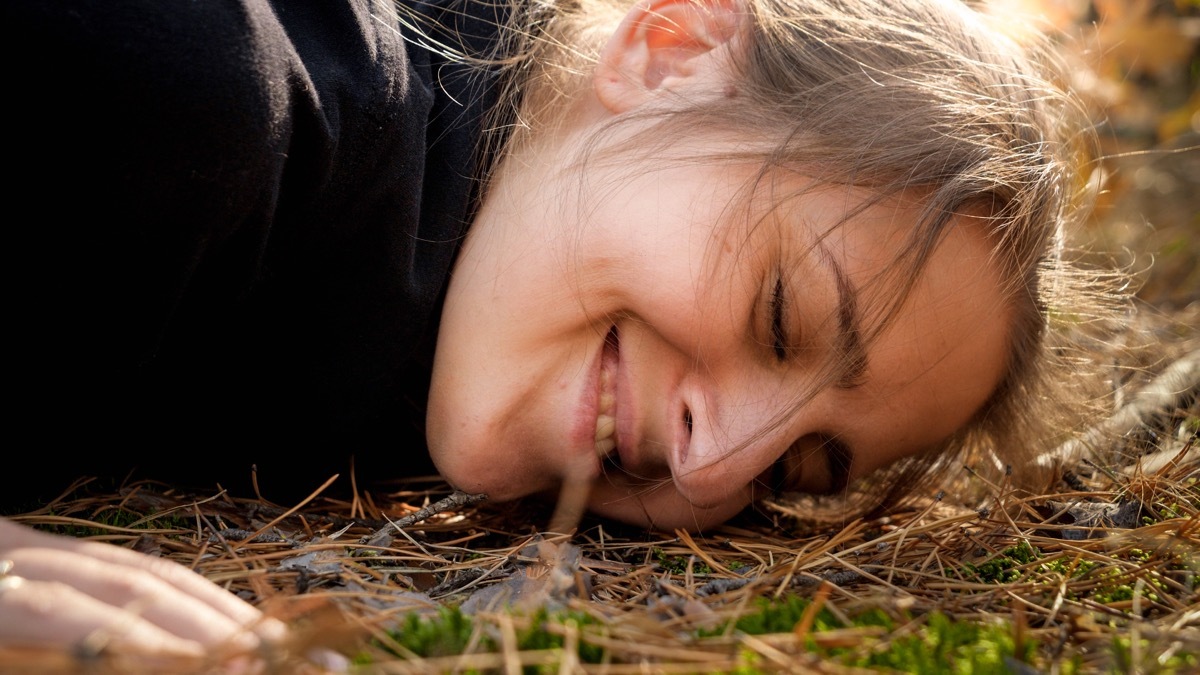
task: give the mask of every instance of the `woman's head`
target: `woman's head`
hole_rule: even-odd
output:
[[[431,451],[441,471],[461,488],[508,498],[594,481],[588,503],[598,513],[663,527],[701,527],[723,520],[774,488],[826,493],[904,458],[928,458],[996,418],[1031,375],[1042,330],[1038,275],[1051,255],[1067,189],[1050,92],[1013,43],[992,35],[977,14],[956,2],[662,1],[641,3],[599,29],[565,10],[536,42],[538,59],[521,112],[533,124],[511,139],[455,268],[439,335],[428,428]]]

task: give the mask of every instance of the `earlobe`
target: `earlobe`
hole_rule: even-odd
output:
[[[718,84],[712,78],[724,77],[726,49],[736,33],[739,22],[739,8],[734,0],[640,0],[628,12],[603,49],[593,79],[593,88],[600,102],[615,115],[632,109],[664,91],[677,92],[688,85],[703,82]]]

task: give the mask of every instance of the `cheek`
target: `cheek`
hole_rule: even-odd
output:
[[[519,434],[509,433],[504,440],[494,437],[481,440],[472,440],[471,429],[465,426],[439,438],[431,435],[429,446],[432,459],[442,477],[455,488],[470,493],[484,493],[493,501],[506,501],[553,488],[558,482],[533,454],[521,451],[524,445]],[[443,438],[449,443],[439,443]]]
[[[688,172],[661,171],[626,183],[624,188],[590,205],[572,245],[572,268],[582,281],[596,280],[619,288],[625,299],[634,304],[651,298],[671,303],[655,308],[659,311],[684,304],[693,309],[699,291],[713,276],[728,277],[731,271],[714,269],[725,261],[737,261],[745,252],[739,238],[746,237],[740,228],[729,225],[727,212],[732,193],[726,195],[721,182],[715,182],[702,173],[695,176]]]
[[[677,351],[710,370],[721,368],[743,358],[749,334],[751,309],[760,290],[749,263],[726,256],[714,260],[703,250],[680,251],[645,259],[641,269],[631,270],[623,285],[625,301],[622,306]]]
[[[438,395],[440,389],[436,387],[432,390],[427,421],[427,441],[431,458],[440,474],[455,488],[471,493],[488,492],[489,488],[486,469],[497,458],[486,456],[478,449],[487,446],[480,443],[480,438],[488,435],[477,426],[473,428],[471,419],[457,410],[446,397]]]
[[[898,460],[937,446],[967,425],[984,405],[1003,377],[1007,342],[1005,320],[994,318],[979,319],[969,328],[957,331],[948,339],[940,333],[931,340],[927,323],[919,330],[907,331],[908,338],[895,341],[908,344],[908,348],[881,349],[871,367],[879,366],[880,381],[893,383],[879,390],[860,409],[869,411],[868,439],[862,445],[874,449],[855,461],[855,475],[859,476]]]
[[[482,378],[459,378],[452,374],[443,379],[435,378],[431,392],[427,422],[427,441],[431,458],[440,474],[454,487],[470,493],[484,493],[496,501],[517,498],[552,485],[546,467],[539,465],[539,458],[526,449],[536,446],[523,425],[517,424],[493,396],[487,396],[487,388],[476,386]],[[445,372],[458,373],[449,367]]]

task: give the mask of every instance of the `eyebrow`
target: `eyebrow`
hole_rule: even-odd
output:
[[[841,266],[821,240],[816,245],[822,255],[823,262],[827,264],[834,274],[838,298],[837,317],[837,334],[835,338],[835,351],[838,357],[836,387],[840,389],[852,389],[860,385],[868,365],[868,356],[862,337],[861,319],[858,309],[858,293]]]

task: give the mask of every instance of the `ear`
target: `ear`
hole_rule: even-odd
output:
[[[615,114],[634,108],[662,92],[677,92],[689,85],[700,82],[717,83],[717,79],[726,75],[727,62],[725,48],[732,40],[739,24],[739,8],[734,0],[639,0],[628,12],[602,51],[593,80],[593,88],[601,103]]]

